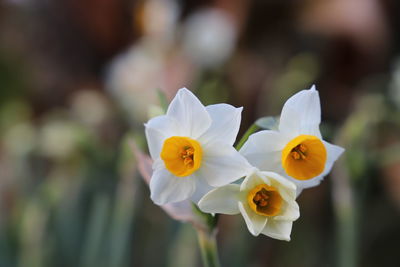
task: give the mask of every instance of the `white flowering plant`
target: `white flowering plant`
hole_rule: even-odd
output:
[[[203,260],[206,266],[219,266],[215,237],[216,233],[218,214],[242,215],[249,231],[253,236],[264,235],[276,239],[289,241],[293,223],[301,216],[296,199],[303,189],[318,185],[330,171],[334,163],[345,149],[323,140],[319,127],[321,120],[321,111],[318,91],[313,86],[308,90],[303,90],[289,98],[283,106],[278,125],[275,130],[260,127],[260,120],[249,129],[234,147],[240,126],[242,108],[236,108],[227,104],[219,104],[204,106],[194,94],[185,88],[180,89],[169,105],[165,114],[150,119],[145,125],[145,131],[150,157],[134,149],[140,164],[139,168],[150,188],[150,196],[154,203],[161,206],[172,218],[192,223],[198,231]]]

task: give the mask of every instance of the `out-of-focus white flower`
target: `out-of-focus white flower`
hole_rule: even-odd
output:
[[[150,0],[143,2],[137,10],[136,16],[143,35],[133,46],[123,53],[114,58],[107,70],[106,84],[106,88],[117,101],[122,108],[132,121],[141,121],[149,119],[148,115],[153,113],[154,108],[151,110],[147,107],[158,104],[157,90],[162,90],[168,97],[172,97],[176,92],[179,85],[184,84],[190,81],[193,69],[184,55],[176,42],[177,25],[180,9],[175,0]]]
[[[392,77],[390,85],[390,93],[391,97],[397,106],[400,107],[400,59],[397,59],[397,60],[394,65],[394,68],[392,72]]]
[[[180,11],[176,1],[170,0],[149,0],[144,3],[143,14],[143,26],[144,34],[148,37],[156,39],[159,42],[164,42],[169,43],[174,41],[175,35],[176,26]]]
[[[251,135],[240,151],[247,159],[251,164],[262,170],[273,171],[285,176],[296,184],[299,194],[302,189],[312,187],[318,185],[325,175],[329,173],[334,163],[340,155],[344,152],[343,148],[329,143],[323,140],[319,128],[321,119],[320,100],[314,85],[310,90],[302,90],[287,100],[282,110],[278,131],[267,130],[261,131]]]
[[[82,121],[86,125],[95,126],[99,125],[111,116],[109,103],[105,96],[99,92],[94,90],[85,89],[77,91],[73,96],[71,102],[71,106],[72,112],[78,120]]]
[[[10,127],[3,133],[2,143],[7,152],[15,156],[24,156],[29,153],[33,149],[34,149],[37,138],[37,132],[33,125],[27,122],[19,123]]]
[[[146,46],[146,40],[143,40],[139,45],[134,46],[124,53],[115,58],[111,64],[107,76],[107,89],[118,101],[129,116],[136,120],[141,121],[148,118],[148,106],[151,104],[157,104],[158,99],[155,89],[160,89],[165,87],[165,82],[163,70],[165,63],[161,50],[155,48],[151,46]]]
[[[53,158],[60,159],[64,159],[72,155],[76,150],[79,143],[84,135],[84,133],[79,125],[73,122],[61,119],[51,119],[43,125],[39,133],[39,151],[44,155]]]
[[[177,86],[189,81],[192,74],[192,70],[180,54],[171,54],[169,48],[162,45],[149,38],[144,38],[124,53],[116,57],[109,66],[106,81],[106,88],[117,101],[129,117],[135,121],[142,121],[147,120],[150,112],[149,106],[159,104],[159,99],[157,95],[157,90],[161,90],[169,97],[175,96]]]
[[[276,173],[270,172],[261,172],[256,169],[245,178],[241,185],[233,184],[214,189],[205,195],[199,202],[199,207],[202,211],[210,213],[219,213],[232,215],[241,213],[251,234],[257,237],[260,233],[271,237],[277,239],[289,241],[293,221],[297,220],[299,216],[299,207],[296,201],[296,185]]]
[[[250,167],[246,160],[233,147],[240,124],[242,108],[238,108],[225,104],[217,104],[204,107],[198,99],[188,90],[184,88],[179,90],[169,107],[166,114],[152,119],[146,124],[146,136],[151,157],[154,161],[153,168],[154,172],[150,181],[151,198],[156,204],[161,205],[166,203],[175,202],[190,198],[196,202],[212,187],[223,186],[246,175]]]
[[[233,21],[229,15],[223,11],[218,9],[203,9],[190,16],[184,26],[183,45],[185,52],[196,64],[207,67],[217,65],[223,63],[232,53],[236,43],[237,34],[237,30]]]

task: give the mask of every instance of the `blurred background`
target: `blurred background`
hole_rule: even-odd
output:
[[[323,115],[322,131],[326,139],[348,149],[333,171],[319,187],[306,190],[299,198],[301,217],[294,225],[291,242],[278,241],[263,236],[251,237],[241,216],[220,216],[218,243],[222,266],[305,266],[399,266],[400,218],[400,5],[397,0],[203,0],[2,0],[0,8],[0,267],[14,267],[202,266],[196,234],[190,225],[173,220],[149,199],[149,191],[138,170],[139,164],[132,151],[132,142],[146,152],[143,123],[153,116],[161,113],[159,94],[165,94],[169,101],[180,87],[188,87],[206,104],[222,102],[244,107],[241,135],[259,116],[278,115],[285,100],[294,93],[315,83],[320,93]]]

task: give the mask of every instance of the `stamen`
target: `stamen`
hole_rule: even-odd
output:
[[[301,159],[299,158],[301,157],[299,153],[295,151],[293,151],[292,150],[291,155],[295,160]]]
[[[258,193],[254,196],[253,200],[257,205],[257,202],[261,200],[261,197],[259,193]]]
[[[267,191],[264,189],[262,189],[258,192],[257,192],[253,199],[253,202],[258,206],[264,207],[267,206],[269,197],[267,194]]]
[[[307,151],[307,147],[303,144],[299,144],[301,145],[298,145],[299,150],[304,153]]]
[[[193,163],[193,159],[189,157],[188,157],[184,159],[184,163],[185,165],[189,165]]]
[[[186,152],[188,156],[190,156],[194,154],[194,149],[190,147],[191,148],[186,149]]]
[[[193,164],[194,150],[192,147],[188,146],[184,146],[183,149],[182,153],[181,151],[181,156],[183,160],[184,165],[189,165]]]
[[[258,206],[265,207],[268,203],[265,199],[261,199],[259,203],[258,202]]]
[[[247,200],[250,207],[253,211],[260,215],[265,216],[274,216],[279,214],[282,202],[282,198],[276,188],[265,184],[261,184],[252,189],[248,194]]]
[[[298,145],[292,149],[291,153],[290,153],[293,159],[298,160],[302,159],[302,160],[306,159],[306,155],[307,147],[305,145],[301,144]]]

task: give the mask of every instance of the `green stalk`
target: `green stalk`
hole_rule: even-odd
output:
[[[200,210],[196,204],[192,204],[192,208],[194,213],[198,216],[199,222],[203,222],[198,225],[193,225],[197,232],[200,250],[204,267],[220,267],[216,238],[217,231],[218,215],[212,216],[211,214],[205,213]]]
[[[260,127],[254,123],[255,124],[252,124],[242,137],[237,144],[235,148],[238,150],[242,147],[249,137],[249,136],[255,132],[260,129]]]
[[[346,164],[347,159],[343,158],[337,161],[335,169],[332,172],[332,203],[334,208],[336,219],[336,251],[337,255],[336,260],[337,260],[336,265],[340,267],[350,267],[357,266],[359,261],[358,258],[359,222],[360,210],[359,212],[360,203],[358,193],[354,187],[354,182],[351,181],[351,175]]]
[[[217,246],[216,237],[216,231],[212,231],[208,232],[203,230],[197,229],[197,230],[199,245],[201,252],[203,264],[204,267],[220,267],[220,262],[219,262]]]

